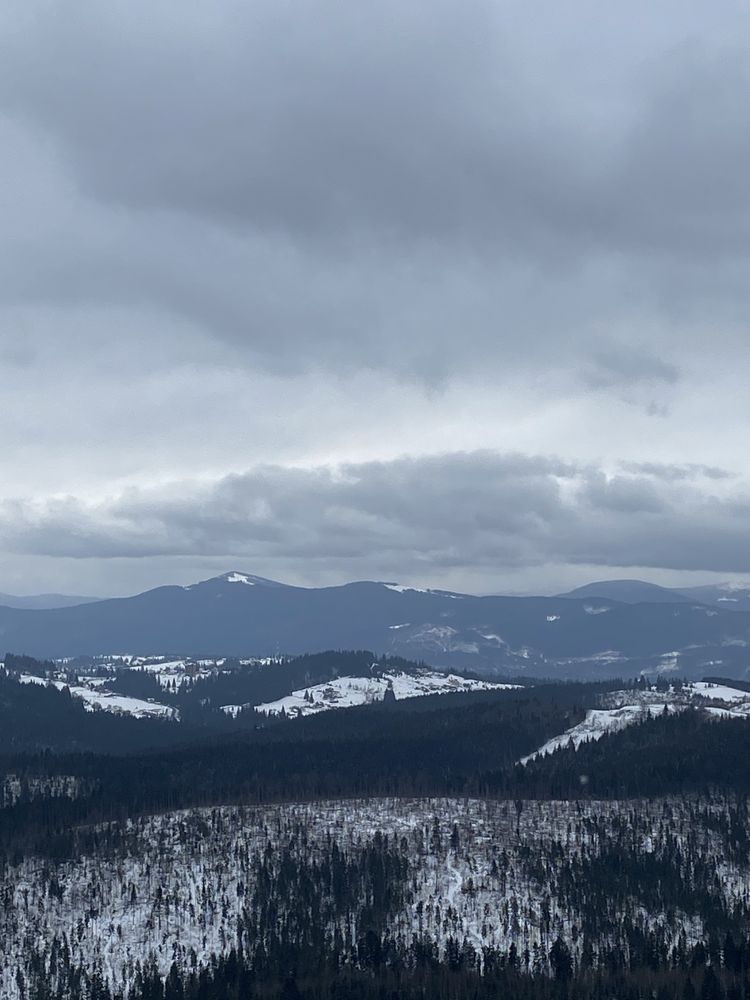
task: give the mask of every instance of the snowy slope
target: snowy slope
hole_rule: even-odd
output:
[[[529,761],[553,753],[558,749],[572,743],[577,748],[583,742],[600,739],[605,733],[619,731],[635,723],[662,713],[665,709],[674,710],[677,706],[664,702],[651,704],[632,704],[613,709],[594,709],[587,711],[586,717],[582,722],[548,741],[536,751],[521,759],[520,763],[525,764]]]
[[[159,718],[176,720],[180,717],[177,710],[166,705],[122,695],[100,689],[101,679],[91,678],[91,686],[69,685],[60,680],[49,680],[33,675],[22,674],[18,679],[20,683],[30,683],[56,687],[59,691],[67,687],[72,697],[80,699],[87,711],[101,710],[116,714],[125,714],[140,718]]]
[[[393,915],[387,933],[397,949],[408,949],[417,935],[434,944],[437,955],[444,958],[451,942],[470,941],[481,961],[483,947],[533,953],[535,974],[549,974],[548,950],[558,935],[568,943],[576,962],[582,958],[581,914],[565,895],[569,880],[559,877],[572,856],[592,858],[603,855],[627,833],[629,850],[669,859],[675,836],[711,876],[703,890],[713,905],[749,910],[750,872],[746,860],[729,861],[718,827],[734,804],[716,797],[697,803],[678,798],[627,802],[521,802],[444,799],[326,802],[246,808],[228,807],[166,814],[130,821],[122,845],[103,854],[85,853],[76,861],[8,863],[4,872],[4,904],[0,911],[0,938],[3,942],[0,989],[3,1000],[29,999],[18,983],[40,961],[53,996],[62,963],[51,958],[64,940],[71,964],[99,972],[112,989],[126,995],[143,965],[152,964],[165,976],[174,962],[181,969],[202,968],[237,944],[241,920],[253,911],[258,865],[265,859],[277,867],[283,858],[279,845],[299,863],[317,865],[331,840],[345,856],[358,857],[364,841],[383,830],[409,859],[410,891],[402,909]],[[668,951],[683,935],[689,944],[704,937],[703,919],[695,913],[651,911],[638,907],[637,918],[643,929],[660,929]],[[358,940],[358,914],[352,913],[327,928]],[[628,940],[618,918],[609,932],[627,959]],[[240,944],[251,948],[254,942],[247,935]]]
[[[561,734],[552,738],[534,752],[521,759],[522,764],[551,753],[571,743],[577,748],[583,742],[600,739],[605,733],[616,732],[634,724],[667,711],[681,711],[688,707],[697,708],[717,717],[750,717],[750,692],[711,682],[694,682],[681,685],[674,685],[666,692],[653,688],[617,691],[609,693],[602,697],[602,707],[587,711],[585,719]]]
[[[707,682],[695,682],[685,687],[698,697],[705,699],[714,699],[732,704],[750,703],[750,692],[741,690],[724,685]]]
[[[462,692],[516,689],[516,685],[468,679],[455,675],[424,670],[414,674],[392,671],[371,677],[342,677],[325,683],[294,691],[289,695],[275,701],[256,706],[257,711],[267,715],[279,715],[282,711],[289,716],[305,716],[335,709],[345,708],[382,701],[388,689],[392,690],[396,700],[430,695]],[[242,706],[224,706],[222,710],[235,715]]]

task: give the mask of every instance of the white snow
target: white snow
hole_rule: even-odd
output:
[[[386,583],[382,585],[392,591],[399,593],[419,593],[430,594],[441,597],[460,600],[464,595],[454,593],[447,591],[442,591],[429,588],[421,588],[392,583]]]
[[[635,723],[664,712],[665,707],[673,711],[677,706],[664,702],[652,704],[634,704],[612,709],[592,709],[587,711],[585,720],[561,734],[552,738],[537,750],[521,759],[519,763],[524,764],[530,761],[554,752],[558,749],[572,743],[576,748],[584,742],[600,739],[605,733],[619,731]]]
[[[8,860],[4,873],[4,904],[0,911],[0,938],[3,942],[0,989],[3,1000],[18,1000],[27,992],[19,986],[37,955],[49,971],[48,986],[54,996],[56,986],[50,952],[53,941],[65,941],[72,965],[99,971],[111,990],[125,996],[147,962],[166,975],[174,962],[179,969],[202,968],[237,945],[240,916],[252,903],[261,861],[272,867],[281,863],[281,845],[299,864],[320,864],[332,841],[346,858],[359,858],[363,844],[377,832],[387,835],[409,858],[409,892],[386,930],[395,948],[408,950],[416,936],[425,939],[444,958],[450,942],[471,942],[481,964],[484,947],[506,952],[511,943],[531,954],[532,974],[550,974],[549,953],[553,941],[560,935],[578,964],[583,946],[582,913],[567,900],[560,872],[575,858],[604,856],[628,829],[633,850],[669,858],[675,841],[715,875],[709,891],[727,910],[750,905],[750,870],[746,860],[729,860],[718,828],[737,803],[714,796],[709,799],[665,799],[596,802],[527,801],[523,802],[458,799],[382,799],[191,810],[132,820],[127,824],[127,839],[121,850],[84,853],[74,861]],[[668,913],[643,908],[636,911],[643,930],[659,930],[668,953],[681,939],[689,945],[707,935],[702,918],[679,910]],[[330,920],[328,938],[336,932],[359,939],[358,911]],[[614,920],[610,934],[627,960],[628,946],[622,921]]]
[[[488,633],[480,632],[481,637],[487,641],[495,643],[500,646],[507,646],[507,642],[500,636],[495,633]]]
[[[750,706],[741,706],[737,709],[712,706],[706,706],[705,711],[708,715],[724,718],[740,718],[747,719],[750,714]],[[749,709],[746,712],[745,708]]]
[[[23,674],[18,677],[20,683],[54,686],[58,691],[68,688],[72,697],[82,701],[87,711],[101,710],[116,714],[128,714],[138,718],[155,717],[176,720],[180,717],[176,709],[166,705],[78,685],[69,685],[60,680],[49,680],[33,675]]]
[[[688,686],[696,695],[702,698],[719,700],[732,703],[745,702],[750,702],[750,692],[719,684],[714,684],[710,682],[695,682]]]
[[[98,673],[112,674],[116,671],[126,668],[151,674],[162,688],[178,689],[191,684],[201,678],[209,677],[217,671],[221,671],[227,661],[223,658],[200,659],[196,660],[186,657],[175,659],[161,655],[139,656],[128,654],[100,654],[95,657],[93,666]],[[58,664],[65,667],[65,661],[59,659]],[[89,686],[89,678],[85,686]]]
[[[551,614],[553,615],[547,615],[546,618],[547,622],[554,622],[560,620],[561,615],[555,614]]]
[[[707,682],[694,682],[676,686],[671,684],[667,692],[653,688],[613,691],[601,697],[601,707],[588,710],[583,721],[549,740],[534,752],[521,759],[522,764],[568,745],[571,741],[576,748],[583,742],[600,739],[605,733],[619,731],[633,724],[668,711],[682,711],[688,707],[699,708],[714,716],[746,718],[750,717],[750,693],[724,685]],[[707,706],[703,703],[710,700],[725,703],[718,706]]]
[[[82,700],[86,709],[90,711],[101,710],[118,714],[128,714],[139,718],[154,717],[176,720],[179,716],[176,709],[162,704],[104,691],[93,691],[87,688],[74,686],[70,688],[71,695]]]
[[[18,678],[20,683],[41,685],[46,687],[49,683],[45,678],[34,675],[21,674]]]
[[[249,576],[235,572],[227,575],[225,578],[228,583],[239,583],[250,586],[255,586],[255,581],[251,580]]]
[[[397,700],[430,695],[462,692],[517,689],[517,685],[470,679],[451,674],[445,674],[424,670],[414,674],[392,671],[373,677],[341,677],[325,683],[298,690],[281,699],[256,706],[258,712],[268,715],[277,715],[284,711],[287,716],[305,716],[331,710],[350,707],[382,701],[388,688],[392,690]],[[224,706],[222,710],[234,710],[238,706]]]
[[[241,712],[250,706],[240,704],[236,705],[229,704],[220,707],[220,711],[233,718],[239,716]]]

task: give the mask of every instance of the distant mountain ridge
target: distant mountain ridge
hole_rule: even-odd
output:
[[[365,649],[424,662],[443,669],[469,669],[488,677],[538,676],[574,678],[672,674],[699,679],[708,673],[740,678],[747,676],[750,641],[750,613],[686,600],[628,603],[601,597],[483,597],[376,582],[359,582],[333,587],[305,589],[234,571],[188,586],[161,587],[138,595],[65,608],[34,610],[0,607],[0,632],[5,650],[43,657],[59,657],[107,653],[263,656],[341,649]]]
[[[0,593],[0,606],[22,609],[39,610],[46,610],[55,608],[68,607],[84,604],[96,603],[101,598],[83,596],[56,594],[57,593],[22,596]]]
[[[696,596],[692,598],[682,591],[664,587],[644,581],[633,579],[618,579],[589,583],[557,596],[564,598],[602,598],[614,600],[629,604],[642,603],[671,603],[700,602]]]
[[[600,597],[628,603],[700,603],[721,607],[726,610],[750,611],[750,584],[737,584],[727,583],[681,588],[668,588],[640,580],[626,579],[600,581],[581,586],[558,596],[565,598],[581,598]]]
[[[750,611],[750,585],[719,584],[693,587],[681,591],[692,600],[696,600],[715,605],[726,610],[745,611]]]

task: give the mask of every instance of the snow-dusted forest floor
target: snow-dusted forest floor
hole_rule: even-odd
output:
[[[706,936],[717,913],[745,914],[750,908],[750,871],[745,840],[747,809],[724,799],[668,799],[645,802],[501,802],[469,800],[371,800],[239,808],[228,807],[171,813],[98,830],[96,844],[72,862],[31,859],[4,868],[0,890],[0,938],[3,942],[0,997],[16,1000],[33,969],[43,967],[51,985],[64,970],[77,966],[99,971],[113,990],[125,990],[148,961],[166,974],[174,962],[183,969],[199,966],[239,944],[253,948],[269,929],[258,923],[270,892],[276,900],[275,919],[283,922],[285,904],[298,910],[305,900],[282,893],[292,870],[305,869],[324,895],[335,891],[336,858],[360,859],[369,842],[397,857],[405,872],[402,905],[389,916],[383,935],[389,946],[408,953],[416,937],[432,941],[441,956],[455,948],[508,950],[512,944],[531,970],[546,971],[551,944],[560,936],[578,960],[586,950],[626,940],[630,927],[656,932],[665,949],[681,948]],[[368,916],[368,899],[361,906],[325,915],[325,932],[353,962]]]

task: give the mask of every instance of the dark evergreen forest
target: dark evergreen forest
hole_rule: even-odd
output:
[[[212,709],[212,699],[258,702],[332,674],[330,658],[300,657],[283,665],[284,679],[251,670],[208,678],[189,692],[166,692],[184,715],[182,724],[88,712],[65,691],[15,681],[12,670],[47,672],[51,665],[10,658],[10,675],[0,678],[2,804],[0,808],[0,867],[6,879],[5,919],[14,917],[7,882],[28,865],[46,872],[43,898],[62,900],[66,891],[57,875],[98,860],[138,855],[134,832],[155,817],[180,817],[183,811],[233,807],[269,809],[283,803],[351,802],[355,817],[363,801],[464,802],[504,803],[512,817],[503,828],[515,853],[495,853],[476,887],[463,878],[464,908],[477,890],[504,892],[509,885],[543,886],[576,921],[555,937],[551,915],[536,949],[483,946],[450,931],[456,911],[431,916],[434,935],[393,933],[394,914],[405,912],[430,863],[451,872],[459,859],[472,872],[471,827],[438,833],[437,804],[434,830],[409,848],[379,833],[343,852],[329,840],[311,852],[278,831],[242,863],[252,874],[252,889],[238,880],[236,893],[248,893],[234,919],[222,903],[231,935],[209,962],[177,959],[168,972],[145,956],[119,991],[100,969],[74,962],[64,939],[40,954],[33,949],[13,993],[24,1000],[235,1000],[246,998],[481,1000],[488,998],[614,1000],[737,1000],[750,996],[750,904],[743,894],[729,902],[717,879],[717,860],[743,872],[750,863],[750,722],[690,709],[663,713],[576,748],[572,743],[522,766],[518,760],[581,721],[600,696],[624,687],[624,683],[536,683],[511,691],[456,694],[382,703],[297,719],[265,719],[249,711],[232,720]],[[553,839],[532,842],[537,820],[567,801],[572,819],[558,821]],[[138,697],[154,696],[152,677],[135,673],[116,682]],[[373,670],[370,653],[339,654],[335,671]],[[705,934],[679,937],[680,920],[700,922]],[[162,827],[157,850],[169,852],[170,833]],[[656,802],[657,817],[627,802]],[[664,914],[664,926],[642,918],[642,914]],[[205,906],[219,906],[205,886]],[[612,802],[604,820],[595,811]]]

